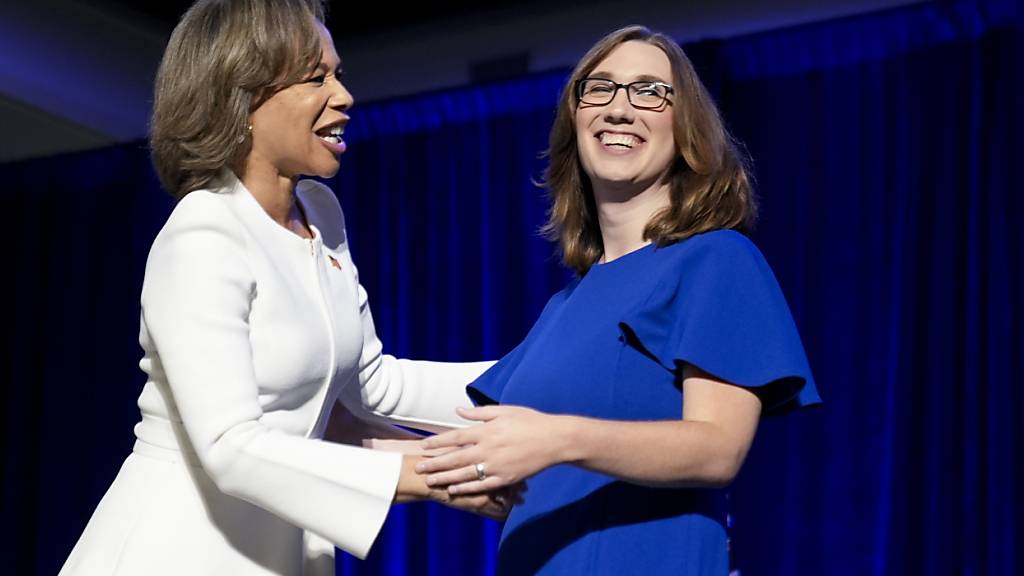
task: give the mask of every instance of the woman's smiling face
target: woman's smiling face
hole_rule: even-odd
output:
[[[248,161],[250,169],[256,163],[269,164],[278,175],[292,178],[302,175],[332,177],[338,172],[340,156],[346,148],[342,135],[349,118],[346,112],[353,104],[353,98],[340,81],[340,60],[329,33],[323,25],[318,25],[321,45],[321,58],[316,68],[309,73],[306,79],[278,91],[260,105],[251,115],[252,145]]]
[[[664,105],[654,109],[638,109],[629,103],[626,89],[620,87],[609,104],[595,105],[578,102],[575,114],[576,137],[580,160],[584,170],[595,187],[627,187],[645,189],[655,184],[667,173],[678,155],[673,132],[672,94],[668,94]],[[658,82],[671,85],[672,71],[668,57],[659,47],[635,39],[619,45],[593,69],[587,78],[600,78],[624,84],[640,81]]]

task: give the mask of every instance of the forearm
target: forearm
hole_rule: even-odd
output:
[[[450,427],[464,426],[469,423],[455,415],[455,408],[459,406],[467,407],[473,405],[466,394],[465,387],[494,363],[492,362],[450,363],[423,361],[400,360],[383,354],[371,368],[364,370],[363,375],[367,378],[363,387],[363,405],[375,415],[386,418],[390,421],[420,429],[440,432]]]
[[[686,399],[681,420],[645,422],[612,421],[573,417],[558,417],[565,427],[565,458],[576,465],[642,484],[682,486],[706,486],[719,487],[731,483],[739,471],[755,436],[761,409],[760,400],[751,391],[719,381],[692,366],[687,366],[684,374],[683,395]]]
[[[747,445],[714,423],[687,420],[638,422],[603,420],[573,416],[551,416],[555,429],[552,438],[556,438],[555,462],[571,464],[639,484],[661,486],[723,486],[729,484],[738,472],[747,451]]]
[[[342,402],[336,402],[332,410],[324,435],[325,439],[332,442],[357,446],[371,447],[371,440],[417,440],[422,437],[401,428],[381,422],[359,417]]]
[[[418,471],[432,474],[427,481],[433,485],[447,485],[452,493],[471,493],[518,483],[549,467],[560,464],[571,464],[641,484],[663,486],[722,486],[730,483],[738,472],[756,432],[761,406],[757,396],[744,389],[696,375],[684,379],[684,395],[686,399],[681,419],[669,421],[613,421],[566,415],[552,415],[521,406],[486,406],[460,411],[462,416],[483,424],[427,438],[423,442],[426,449],[461,448],[420,463]]]
[[[429,431],[442,431],[451,427],[460,427],[469,424],[454,414],[457,406],[471,406],[472,402],[466,394],[465,387],[491,366],[493,362],[454,363],[402,360],[383,353],[383,347],[376,333],[365,292],[360,285],[359,294],[364,336],[363,349],[359,367],[359,386],[357,392],[360,405],[370,412],[391,422]]]
[[[422,458],[412,455],[403,455],[401,470],[393,501],[397,504],[425,500],[432,497],[443,496],[436,490],[432,491],[427,485],[423,476],[415,472],[415,464]]]

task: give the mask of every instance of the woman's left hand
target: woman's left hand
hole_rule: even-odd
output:
[[[565,425],[565,418],[517,406],[486,406],[456,410],[464,418],[484,423],[477,426],[447,432],[422,440],[425,449],[458,449],[425,459],[416,465],[417,473],[429,473],[427,483],[431,486],[447,486],[450,494],[480,493],[516,484],[546,468],[561,462],[563,457],[561,444],[566,436],[559,428]]]
[[[443,488],[430,490],[430,499],[449,507],[479,515],[494,520],[502,522],[507,518],[512,506],[523,502],[523,495],[526,491],[526,485],[522,483],[500,489],[494,492],[477,493],[452,494]]]

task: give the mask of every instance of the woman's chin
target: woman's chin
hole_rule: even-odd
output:
[[[338,172],[340,168],[340,164],[336,163],[333,167],[326,169],[322,171],[317,174],[318,177],[328,179],[334,177]]]
[[[305,175],[309,176],[327,179],[334,177],[338,172],[340,168],[340,162],[336,157],[329,162],[319,162],[310,168]]]

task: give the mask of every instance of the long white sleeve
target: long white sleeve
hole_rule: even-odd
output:
[[[376,333],[366,293],[360,283],[358,287],[360,311],[363,327],[364,341],[359,373],[362,403],[372,414],[383,417],[391,422],[429,431],[440,431],[446,428],[467,426],[473,423],[457,416],[455,410],[457,406],[469,407],[474,406],[466,392],[466,386],[491,366],[493,361],[454,363],[407,360],[384,354],[382,344]]]
[[[250,336],[251,307],[258,289],[247,252],[252,248],[242,226],[222,201],[209,194],[192,193],[183,200],[153,246],[147,266],[142,298],[144,329],[151,338],[188,438],[204,469],[221,491],[266,509],[293,524],[320,535],[360,558],[366,555],[388,512],[400,472],[401,456],[328,443],[263,423]],[[411,410],[418,410],[423,401],[399,392],[399,412],[411,401]]]

